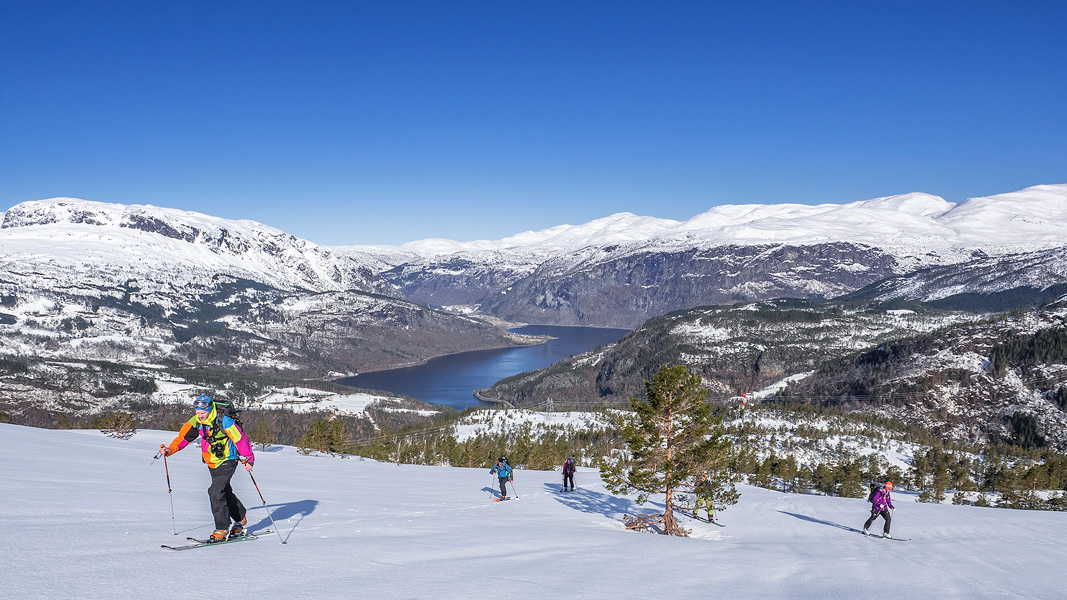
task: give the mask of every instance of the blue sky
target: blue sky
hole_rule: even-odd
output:
[[[24,201],[65,195],[105,202],[153,204],[261,222],[322,244],[396,244],[421,238],[494,239],[564,223],[577,224],[621,211],[684,220],[721,203],[846,202],[920,190],[954,201],[1067,180],[1067,2],[519,2],[195,1],[66,2],[0,0],[0,210]]]

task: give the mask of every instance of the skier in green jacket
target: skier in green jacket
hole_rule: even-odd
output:
[[[702,506],[706,509],[709,522],[715,522],[713,500],[713,489],[707,473],[703,473],[701,480],[695,487],[696,501],[694,511],[694,517],[698,517],[698,512]]]

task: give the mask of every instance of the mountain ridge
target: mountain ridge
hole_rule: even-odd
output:
[[[951,203],[930,194],[912,193],[842,204],[724,205],[681,222],[620,213],[577,226],[561,226],[493,241],[467,242],[426,240],[395,247],[344,247],[376,257],[386,267],[380,273],[409,299],[436,306],[475,305],[478,312],[505,320],[545,324],[632,327],[663,313],[700,305],[758,301],[778,297],[821,299],[851,293],[887,278],[904,276],[917,270],[1062,248],[1067,237],[1067,185],[1041,185],[1014,192]]]
[[[6,212],[0,225],[0,260],[19,254],[49,257],[52,261],[72,266],[104,263],[124,266],[134,277],[139,270],[156,271],[156,265],[145,263],[180,264],[187,268],[170,272],[175,277],[187,271],[189,281],[202,276],[198,271],[220,271],[287,289],[388,291],[389,287],[363,262],[356,257],[321,246],[271,227],[247,220],[228,220],[193,212],[145,205],[122,205],[66,198],[19,203]]]
[[[958,203],[949,202],[937,196],[918,192],[882,197],[842,204],[769,204],[721,205],[682,221],[618,213],[579,225],[561,225],[538,231],[528,231],[498,240],[457,241],[434,238],[409,242],[398,246],[341,246],[347,249],[375,254],[387,249],[402,249],[426,258],[449,254],[511,249],[516,251],[538,245],[565,247],[573,250],[592,245],[633,243],[642,241],[684,239],[696,236],[715,239],[720,243],[765,243],[769,240],[801,244],[846,241],[891,247],[908,245],[900,241],[924,238],[936,248],[946,251],[960,245],[985,244],[1015,248],[1037,248],[1063,238],[1067,228],[1067,184],[1033,185],[1022,190],[984,197],[973,197]],[[868,229],[854,227],[856,221],[865,221],[881,225],[881,237],[873,237]],[[1006,238],[1004,232],[990,231],[990,222],[1003,227],[1005,214],[1013,216],[1007,220],[1014,228]],[[1038,239],[1021,235],[1039,230]],[[572,239],[584,240],[576,245],[563,243]]]

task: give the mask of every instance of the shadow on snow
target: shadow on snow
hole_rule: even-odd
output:
[[[818,524],[832,527],[848,531],[857,532],[862,532],[859,529],[844,525],[831,521],[823,520],[805,515],[793,513],[785,511],[777,511],[780,513],[802,520]]]
[[[559,492],[560,484],[544,484],[546,491],[557,494],[556,500],[565,506],[585,513],[602,515],[612,519],[618,519],[625,514],[633,514],[635,509],[632,500],[624,498],[618,498],[608,494],[597,492],[582,488],[578,488],[572,492]]]
[[[309,515],[317,508],[318,500],[303,500],[294,502],[248,508],[249,513],[253,510],[263,508],[270,510],[270,518],[265,513],[260,521],[247,527],[252,534],[262,529],[268,529],[271,525],[271,516],[275,522],[295,517],[299,517],[284,539],[288,540],[305,516]]]

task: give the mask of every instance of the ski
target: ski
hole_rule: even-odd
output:
[[[709,523],[722,527],[725,527],[725,525],[716,521],[707,519],[700,517],[695,514],[690,514],[689,517],[702,522]]]
[[[185,538],[192,543],[182,546],[173,546],[162,544],[160,548],[178,551],[189,550],[189,549],[228,544],[243,541],[255,540],[261,535],[272,533],[269,529],[257,534],[252,534],[248,533],[221,541],[217,542],[212,542],[191,537]]]
[[[875,534],[877,533],[865,534],[862,530],[851,528],[845,528],[849,531],[855,532],[865,536],[866,537],[871,537],[881,539],[886,539],[898,541],[911,541],[913,538],[896,538],[898,537],[887,538],[883,535]]]

